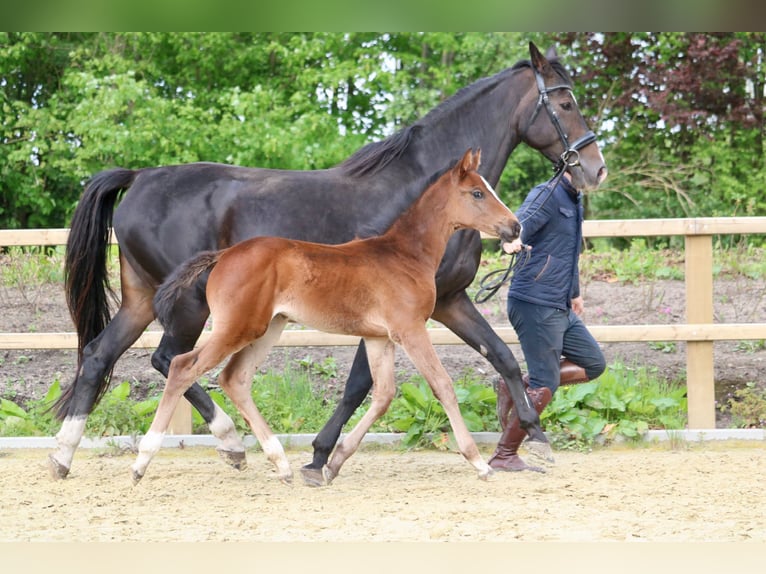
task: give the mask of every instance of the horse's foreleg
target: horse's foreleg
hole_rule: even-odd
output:
[[[343,428],[355,411],[362,403],[372,387],[372,380],[364,340],[359,346],[352,365],[342,398],[331,417],[317,435],[312,444],[314,450],[312,462],[302,467],[301,472],[304,480],[308,485],[317,486],[324,484],[323,470],[335,446]]]
[[[48,464],[51,476],[55,479],[65,478],[69,473],[74,455],[84,432],[88,416],[96,403],[101,388],[107,384],[106,380],[118,359],[138,338],[151,321],[153,317],[151,306],[142,305],[128,306],[124,304],[112,320],[99,335],[84,348],[82,363],[72,385],[72,394],[65,418],[59,431],[56,435],[57,450],[49,455]]]
[[[531,404],[522,383],[520,368],[510,349],[494,331],[472,303],[464,290],[438,300],[432,317],[442,323],[488,360],[503,379],[518,410],[521,425],[527,432],[529,436],[528,446],[543,458],[552,459],[551,447],[542,429],[538,413]]]
[[[181,310],[173,316],[173,334],[165,333],[151,359],[152,365],[167,378],[170,364],[174,357],[192,350],[202,331],[209,312],[206,301],[186,296],[184,304],[176,307]],[[217,450],[223,460],[240,471],[246,467],[245,448],[232,420],[210,397],[198,383],[194,382],[183,395],[200,414],[208,425],[209,430],[220,442]]]
[[[283,448],[254,403],[251,392],[253,375],[265,359],[273,345],[277,342],[286,323],[282,317],[273,319],[266,334],[238,352],[232,357],[218,379],[220,386],[230,398],[247,422],[261,446],[268,460],[275,465],[280,481],[287,483],[292,483],[293,474]]]
[[[493,472],[491,468],[482,457],[474,440],[462,418],[451,378],[441,363],[424,326],[422,331],[408,333],[402,339],[401,344],[413,363],[429,384],[437,400],[442,404],[450,422],[460,452],[478,471],[479,477],[486,480]]]
[[[395,350],[394,344],[389,339],[366,339],[367,356],[374,381],[371,404],[368,410],[345,438],[337,445],[330,461],[324,469],[324,477],[328,485],[337,476],[342,465],[358,448],[363,438],[373,423],[385,413],[395,394],[394,368]]]

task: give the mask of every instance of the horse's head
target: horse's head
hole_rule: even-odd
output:
[[[469,148],[451,170],[451,180],[460,193],[450,195],[456,199],[454,206],[455,220],[458,227],[467,227],[479,230],[495,237],[499,237],[504,243],[512,241],[520,235],[521,226],[516,216],[502,201],[489,183],[477,171],[480,163],[481,149],[475,152]]]
[[[544,57],[531,41],[529,45],[531,62],[530,88],[520,102],[521,129],[522,139],[530,146],[539,150],[560,168],[564,166],[571,175],[574,186],[579,189],[596,189],[606,177],[607,170],[603,156],[596,142],[596,137],[589,128],[578,107],[572,91],[572,83],[566,71],[558,62],[555,49],[551,48]]]

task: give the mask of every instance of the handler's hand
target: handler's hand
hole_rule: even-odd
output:
[[[520,238],[517,238],[511,242],[503,242],[502,247],[503,251],[508,254],[518,253],[524,249],[531,250],[531,246],[523,244]]]
[[[572,299],[571,304],[572,309],[575,314],[579,316],[584,312],[584,302],[583,297],[579,296]]]

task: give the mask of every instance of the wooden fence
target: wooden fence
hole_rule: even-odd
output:
[[[736,217],[731,218],[694,218],[635,220],[591,220],[584,223],[583,234],[587,237],[685,236],[686,324],[650,324],[617,326],[589,325],[591,332],[600,342],[687,341],[687,370],[688,425],[690,429],[715,429],[715,412],[713,342],[724,340],[766,340],[766,323],[713,323],[713,235],[766,234],[766,217]],[[0,349],[76,349],[76,333],[0,333]],[[44,230],[0,230],[0,246],[57,245],[66,243],[68,229],[48,229]],[[279,346],[333,346],[358,345],[357,337],[328,334],[311,330],[289,330],[284,332],[279,342]],[[465,344],[446,328],[434,328],[428,330],[435,345]],[[187,434],[191,427],[191,416],[187,402],[174,419],[173,429],[176,434]],[[141,348],[155,348],[160,339],[162,332],[146,332],[133,346]],[[495,330],[506,343],[518,343],[518,338],[511,327],[502,327]]]

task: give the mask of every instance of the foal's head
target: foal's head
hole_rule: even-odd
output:
[[[456,227],[461,228],[465,227],[476,229],[495,237],[499,237],[503,242],[509,242],[518,237],[521,230],[521,226],[518,220],[511,210],[502,202],[493,188],[477,171],[480,163],[481,150],[475,152],[468,148],[461,160],[457,162],[450,172],[450,179],[452,186],[456,188],[457,193],[451,193],[453,215]]]

